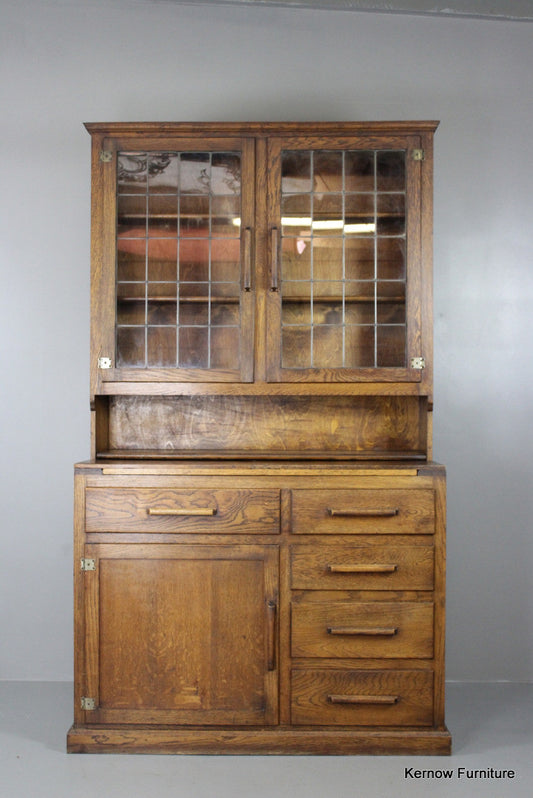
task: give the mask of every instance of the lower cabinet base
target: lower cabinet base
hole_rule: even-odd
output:
[[[279,755],[302,754],[337,755],[399,755],[403,754],[426,755],[449,755],[451,751],[451,737],[447,729],[437,730],[430,729],[376,730],[363,729],[351,730],[330,730],[322,728],[317,730],[272,728],[257,730],[229,729],[193,729],[126,727],[101,727],[73,726],[68,733],[67,746],[68,753],[197,754],[266,754]]]

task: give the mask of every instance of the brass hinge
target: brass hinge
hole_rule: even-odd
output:
[[[424,369],[426,365],[424,357],[414,357],[412,358],[411,359],[411,368],[420,370]]]
[[[413,150],[412,151],[412,156],[413,160],[417,161],[421,161],[425,160],[425,150],[421,149],[415,149]]]
[[[81,697],[81,710],[92,711],[96,709],[96,703],[95,699],[88,697]]]
[[[113,157],[113,152],[108,150],[101,150],[100,153],[100,161],[104,163],[107,163],[112,161]]]
[[[89,558],[81,558],[81,571],[96,571],[96,563],[95,559]]]
[[[98,360],[98,368],[103,369],[110,369],[112,366],[112,362],[111,358],[107,357],[99,357]]]

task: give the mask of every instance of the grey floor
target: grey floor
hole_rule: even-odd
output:
[[[0,798],[181,798],[322,798],[402,798],[406,796],[461,796],[491,798],[530,798],[533,794],[533,685],[489,684],[449,684],[447,691],[447,721],[454,738],[454,754],[450,757],[337,757],[195,756],[67,755],[65,751],[65,734],[71,722],[71,685],[67,683],[0,682]],[[515,779],[505,779],[459,776],[461,767],[470,770],[515,770]],[[452,778],[410,777],[417,770],[452,770]]]

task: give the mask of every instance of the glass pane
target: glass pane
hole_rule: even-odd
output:
[[[117,327],[117,367],[145,367],[145,327]]]
[[[179,281],[187,281],[208,280],[209,276],[209,270],[210,248],[208,240],[190,239],[185,239],[181,238],[179,242]]]
[[[284,239],[282,249],[282,274],[285,280],[310,280],[311,274],[311,256],[312,250],[310,238],[299,238],[297,239]]]
[[[188,235],[196,237],[207,237],[210,233],[210,200],[209,196],[190,195],[192,196],[180,196],[180,217],[179,222],[180,234],[184,236]]]
[[[377,232],[381,235],[396,235],[405,233],[405,194],[377,194]]]
[[[282,368],[307,368],[311,367],[311,327],[289,327],[284,329],[282,344]]]
[[[211,368],[230,369],[239,369],[239,330],[237,327],[213,326],[211,329],[211,340],[210,363]]]
[[[402,281],[378,281],[377,286],[377,324],[405,324],[405,283]]]
[[[349,151],[345,153],[345,191],[369,192],[373,192],[375,187],[374,172],[375,155],[373,151]]]
[[[282,324],[285,326],[290,325],[295,326],[311,324],[311,308],[309,302],[296,302],[285,299],[282,300]]]
[[[321,193],[326,192],[342,192],[343,188],[343,153],[331,151],[315,151],[313,154],[313,191]]]
[[[370,235],[376,233],[375,218],[375,200],[373,194],[347,194],[345,198],[345,214],[344,219],[346,227],[344,232],[351,235]]]
[[[282,228],[284,236],[308,236],[311,231],[311,194],[292,194],[282,198]]]
[[[121,364],[149,367],[219,368],[238,367],[240,360],[241,155],[237,152],[146,152],[142,153],[119,153],[118,184],[117,325],[117,335],[121,348]]]
[[[146,272],[146,264],[145,241],[137,241],[133,242],[137,251],[130,252],[128,245],[131,242],[119,240],[117,250],[117,281],[144,281]]]
[[[117,323],[121,325],[133,325],[145,323],[145,285],[143,281],[142,283],[120,283],[117,287]]]
[[[212,242],[211,269],[211,277],[214,282],[238,282],[240,275],[240,264],[238,260],[225,260],[224,258],[233,254],[238,256],[239,250],[239,245],[237,241],[236,247],[233,241],[230,248],[217,246],[220,244],[226,244],[227,242]]]
[[[343,194],[325,194],[321,196],[319,195],[313,195],[313,211],[312,228],[314,236],[319,236],[326,235],[330,236],[336,234],[342,236],[344,227],[343,212]]]
[[[203,194],[208,194],[210,189],[210,178],[211,166],[209,153],[181,153],[180,161],[179,182],[179,189],[182,194],[188,193]]]
[[[147,160],[146,153],[119,153],[117,160],[117,180],[119,193],[142,193],[146,192],[147,177]]]
[[[180,325],[204,326],[208,324],[209,320],[209,306],[207,301],[198,302],[182,301],[179,306],[179,321]]]
[[[187,368],[208,368],[209,364],[209,327],[191,327],[181,326],[179,329],[179,366]]]
[[[146,200],[146,196],[128,195],[119,195],[117,201],[117,233],[119,237],[145,237],[147,233],[146,226],[147,211]]]
[[[177,274],[177,241],[169,239],[149,239],[147,243],[148,251],[148,280],[160,282],[175,282]]]
[[[212,158],[211,185],[211,193],[214,195],[239,195],[241,182],[240,163],[240,155],[233,153],[213,153]]]
[[[406,316],[405,195],[405,152],[359,150],[339,151],[282,152],[282,186],[281,205],[282,227],[281,265],[282,321],[282,362],[284,367],[301,368],[355,368],[405,365]]]
[[[356,368],[373,367],[375,364],[375,330],[374,326],[365,326],[347,325],[345,329],[345,366],[348,368]]]
[[[377,238],[377,277],[383,279],[393,279],[405,280],[406,274],[406,243],[405,238]]]
[[[176,300],[169,300],[161,299],[159,300],[149,300],[147,303],[147,318],[149,324],[158,325],[176,325]]]
[[[377,365],[384,367],[404,367],[406,360],[406,330],[405,326],[377,326]]]
[[[345,241],[345,277],[349,280],[364,280],[373,279],[375,268],[375,238],[360,237],[362,238],[347,238]]]
[[[324,237],[314,241],[313,252],[313,278],[316,280],[342,280],[344,272],[343,265],[344,242],[342,237],[336,238]]]
[[[216,301],[211,303],[211,321],[212,325],[225,326],[238,326],[240,321],[240,311],[238,302],[228,303]]]
[[[240,233],[240,198],[232,196],[214,196],[211,202],[211,232],[213,236],[233,237],[234,238],[239,237]]]
[[[147,346],[148,350],[147,361],[147,367],[175,367],[176,363],[176,327],[147,327]]]
[[[149,214],[148,223],[148,236],[153,237],[177,237],[177,197],[171,195],[158,194],[148,197],[148,210]]]
[[[177,153],[153,153],[148,158],[148,180],[149,192],[152,194],[163,193],[176,195],[178,185],[179,163],[179,157]]]
[[[302,151],[284,151],[282,154],[282,194],[310,192],[312,187],[311,178],[311,153]]]
[[[315,327],[313,329],[313,367],[318,368],[340,368],[344,366],[343,347],[343,331],[342,327]]]
[[[376,186],[378,191],[405,191],[405,153],[402,151],[382,151],[377,153],[376,178]]]
[[[313,325],[327,325],[342,326],[343,320],[343,309],[342,300],[339,302],[330,302],[322,301],[313,303]]]

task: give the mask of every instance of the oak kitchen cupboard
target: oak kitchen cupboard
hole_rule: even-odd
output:
[[[67,738],[69,751],[280,753],[449,753],[450,743],[444,713],[445,471],[431,459],[432,373],[432,144],[435,122],[368,123],[116,123],[87,125],[92,141],[91,459],[75,468],[75,720]]]

